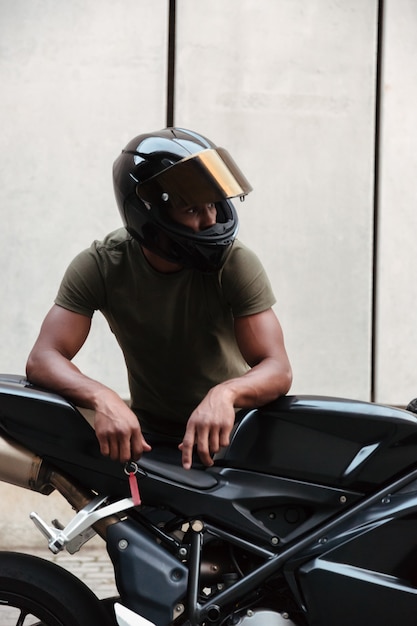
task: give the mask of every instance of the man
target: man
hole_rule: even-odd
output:
[[[102,454],[121,462],[136,459],[151,449],[152,436],[177,442],[185,469],[191,467],[194,447],[205,466],[213,464],[212,456],[228,443],[235,419],[235,409],[260,406],[288,392],[291,384],[291,370],[280,325],[271,307],[275,301],[269,282],[257,257],[236,240],[238,218],[230,197],[243,197],[252,189],[228,153],[197,133],[182,129],[171,128],[134,137],[114,163],[113,176],[116,199],[125,226],[79,254],[67,269],[54,305],[47,315],[27,363],[27,376],[31,382],[58,392],[77,405],[95,410],[95,429]],[[125,355],[131,394],[131,408],[112,390],[82,373],[71,361],[87,339],[94,310],[101,310]]]

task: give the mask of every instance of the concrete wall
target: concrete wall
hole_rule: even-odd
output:
[[[2,268],[0,322],[0,371],[24,373],[26,357],[37,335],[41,321],[51,305],[64,269],[77,252],[120,225],[113,195],[111,171],[113,161],[128,140],[143,129],[164,127],[166,111],[166,79],[167,3],[161,0],[151,3],[144,0],[103,1],[51,0],[0,0],[0,75],[1,93],[0,118],[2,131],[0,138],[0,264]],[[79,364],[127,396],[127,388],[123,361],[112,337],[98,316],[88,351],[80,355]]]
[[[378,262],[376,267],[378,282],[376,316],[376,396],[381,402],[401,404],[417,395],[417,370],[416,363],[417,341],[417,269],[416,241],[417,227],[417,86],[415,78],[417,73],[417,3],[412,0],[391,0],[386,2],[383,39],[384,43],[382,62],[383,76],[381,106],[380,186],[378,220]]]
[[[414,372],[399,346],[411,335],[403,329],[403,310],[387,295],[397,279],[388,275],[393,242],[383,233],[403,232],[403,220],[399,220],[391,196],[403,195],[410,213],[414,179],[410,159],[401,165],[401,186],[392,171],[398,160],[394,142],[407,133],[415,107],[400,95],[412,85],[415,4],[411,1],[385,2],[384,71],[390,74],[391,91],[384,90],[380,103],[384,108],[380,212],[381,240],[377,269],[373,262],[374,185],[378,10],[378,0],[278,0],[212,0],[208,13],[203,2],[180,0],[176,8],[175,123],[197,129],[229,148],[255,187],[253,194],[239,207],[242,223],[240,237],[259,253],[269,273],[278,299],[277,312],[282,322],[295,374],[293,393],[314,393],[371,398],[373,369],[372,340],[377,341],[377,399],[404,404],[413,393]],[[1,203],[0,260],[4,269],[2,286],[0,371],[21,373],[44,315],[50,306],[65,267],[77,251],[119,225],[111,184],[111,164],[125,142],[136,133],[166,125],[167,87],[168,1],[81,2],[61,0],[0,0],[0,77],[2,89],[0,153]],[[123,360],[104,322],[97,316],[90,342],[76,360],[81,367],[127,396]],[[377,334],[373,327],[372,290],[374,270],[380,271]],[[415,327],[410,313],[406,327]],[[401,35],[406,26],[409,42]]]
[[[346,2],[290,0],[271,2],[255,0],[212,0],[210,13],[205,15],[194,0],[182,0],[178,7],[178,41],[176,109],[177,124],[198,128],[226,144],[242,165],[254,187],[254,193],[239,207],[242,220],[241,238],[259,253],[271,277],[278,300],[277,312],[282,322],[294,371],[294,392],[353,396],[367,399],[370,395],[373,189],[377,23],[377,1],[350,0]]]

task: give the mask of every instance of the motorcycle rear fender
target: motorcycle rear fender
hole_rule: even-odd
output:
[[[120,465],[102,457],[94,431],[75,406],[56,394],[31,386],[24,377],[9,375],[0,375],[0,428],[9,437],[61,469],[67,470],[74,467],[72,475],[81,480],[86,469],[91,473],[93,482],[96,471],[97,487],[100,480],[99,474],[103,462],[107,469],[109,481],[108,487],[111,492],[113,481],[116,477],[116,484],[112,487],[119,491],[118,483],[123,477],[123,469]]]

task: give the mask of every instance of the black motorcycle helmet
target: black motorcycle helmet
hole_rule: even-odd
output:
[[[113,168],[113,180],[116,199],[123,222],[127,229],[142,245],[165,259],[206,272],[216,271],[221,268],[230,250],[238,230],[238,217],[230,198],[237,197],[243,198],[252,188],[226,150],[217,146],[204,137],[192,131],[178,128],[168,128],[156,132],[140,135],[129,142],[115,162]],[[172,220],[169,215],[170,208],[192,207],[203,203],[215,203],[217,211],[216,223],[208,228],[197,232]],[[169,238],[169,248],[159,246],[159,235],[161,231]]]

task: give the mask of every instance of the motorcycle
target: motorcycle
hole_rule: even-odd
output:
[[[114,568],[118,597],[99,600],[84,583],[56,564],[28,554],[0,551],[0,624],[4,624],[2,612],[17,610],[16,626],[324,626],[415,625],[417,621],[417,418],[412,411],[353,400],[310,396],[285,396],[261,408],[241,411],[229,446],[216,456],[213,467],[184,470],[171,450],[162,446],[126,467],[101,455],[93,429],[76,407],[60,396],[33,386],[20,376],[0,375],[0,480],[47,495],[56,489],[76,511],[65,528],[56,521],[48,523],[33,512],[30,516],[54,554],[65,549],[72,554],[98,533],[104,540]]]

